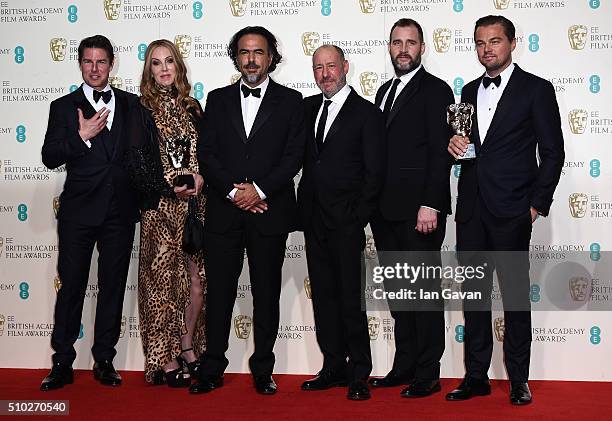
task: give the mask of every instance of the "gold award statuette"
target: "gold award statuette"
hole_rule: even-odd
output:
[[[246,0],[229,0],[231,13],[235,17],[240,17],[244,16],[246,9]]]
[[[234,328],[237,339],[248,339],[250,335],[252,324],[252,317],[245,315],[238,315],[234,317]]]
[[[361,12],[365,14],[370,14],[374,12],[376,7],[376,0],[359,0],[360,8],[361,8]]]
[[[467,137],[471,134],[472,118],[474,111],[474,105],[467,103],[458,103],[456,104],[452,104],[447,107],[447,122],[451,127],[454,133],[460,136]],[[475,148],[473,143],[469,143],[467,151],[457,159],[466,160],[474,159],[476,156]]]

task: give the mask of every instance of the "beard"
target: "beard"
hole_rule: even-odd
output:
[[[241,73],[244,80],[250,84],[254,84],[262,80],[265,76],[263,72],[253,73],[248,73],[248,70],[254,69],[256,70],[262,68],[253,62],[249,62],[247,65],[243,66]]]
[[[416,56],[413,58],[408,54],[399,54],[399,55],[391,59],[395,72],[398,77],[406,74],[410,72],[416,68],[421,64],[421,55]],[[399,63],[399,57],[410,57],[412,61],[405,63]]]
[[[324,90],[323,83],[331,81],[333,82],[333,80],[329,78],[324,78],[321,82],[317,82],[317,85],[321,90],[326,98],[330,98],[334,96],[338,92],[346,85],[346,75],[338,79],[328,90]]]

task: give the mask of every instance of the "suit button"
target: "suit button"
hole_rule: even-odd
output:
[[[245,156],[246,160],[249,160],[250,156],[248,154]]]
[[[316,164],[320,164],[320,162],[322,161],[318,160],[317,159]]]

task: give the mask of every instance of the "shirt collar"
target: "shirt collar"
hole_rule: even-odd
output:
[[[250,89],[255,89],[259,88],[261,89],[261,93],[260,98],[263,98],[267,89],[269,85],[270,79],[266,74],[266,78],[258,85],[253,88],[252,88],[244,83],[243,79],[241,77],[240,84],[242,86],[246,86]]]
[[[94,88],[88,85],[87,83],[83,82],[82,87],[85,97],[91,101],[92,103],[96,103],[93,100],[93,94]],[[105,92],[109,90],[112,90],[110,84],[107,83],[106,87],[101,92]]]
[[[404,85],[408,84],[410,81],[418,71],[422,68],[422,64],[419,64],[419,66],[408,73],[399,77],[399,78]]]
[[[501,85],[500,83],[499,89],[506,86],[512,74],[515,67],[515,63],[510,63],[510,65],[500,73],[501,81]],[[485,76],[487,77],[491,77],[486,71]]]
[[[324,100],[328,99],[330,100],[335,104],[342,105],[346,100],[348,96],[351,92],[351,87],[347,84],[345,84],[339,91],[330,98],[325,98],[324,96]]]

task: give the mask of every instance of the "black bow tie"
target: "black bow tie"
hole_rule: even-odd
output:
[[[97,103],[101,97],[103,99],[104,103],[108,104],[110,101],[112,97],[112,91],[110,90],[102,92],[101,91],[93,90],[93,93],[94,103]]]
[[[252,89],[245,85],[241,85],[241,89],[244,97],[248,97],[249,95],[253,95],[254,97],[259,98],[261,97],[261,88],[258,88]]]
[[[485,89],[488,88],[491,83],[494,83],[496,87],[499,87],[501,83],[501,75],[498,75],[497,77],[491,78],[487,76],[484,77],[482,81],[483,85]]]

